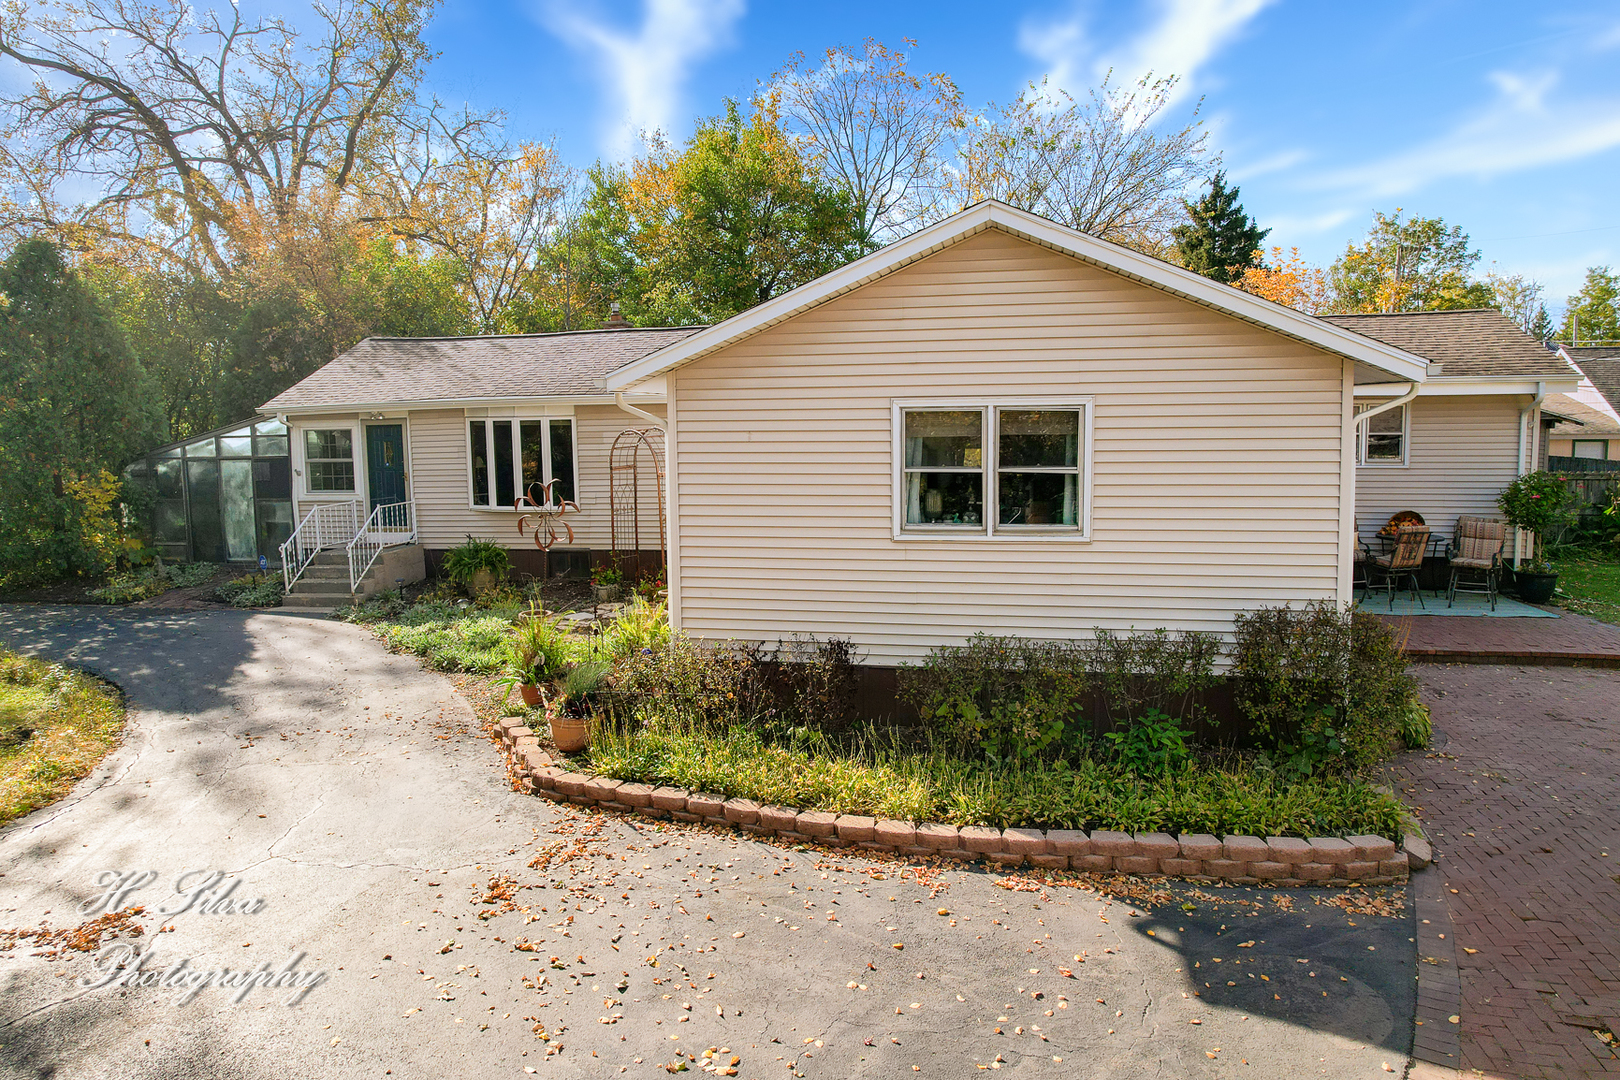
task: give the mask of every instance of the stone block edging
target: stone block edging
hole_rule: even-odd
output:
[[[1397,842],[1374,836],[1302,839],[1097,831],[1013,829],[903,822],[774,806],[669,786],[655,786],[566,772],[547,753],[529,745],[534,737],[519,718],[507,718],[500,723],[499,738],[523,787],[535,794],[557,801],[663,819],[744,830],[755,836],[777,836],[783,841],[906,855],[947,856],[965,861],[986,860],[1008,868],[1026,864],[1046,869],[1174,877],[1287,887],[1395,884],[1407,880],[1410,870],[1426,866],[1432,855],[1422,838],[1408,836]]]

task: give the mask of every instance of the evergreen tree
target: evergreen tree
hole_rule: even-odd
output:
[[[1239,187],[1226,187],[1224,171],[1213,176],[1209,192],[1195,203],[1184,203],[1192,223],[1176,226],[1172,231],[1183,265],[1188,269],[1222,283],[1233,284],[1242,278],[1246,270],[1260,265],[1261,244],[1270,231],[1260,229],[1257,222],[1248,216],[1238,201]]]
[[[132,457],[164,439],[160,393],[134,354],[123,333],[88,286],[66,266],[56,246],[38,239],[21,242],[0,268],[0,482],[0,581],[15,583],[100,571],[117,552],[116,475]]]
[[[1527,328],[1527,332],[1541,341],[1550,341],[1554,335],[1554,328],[1545,304],[1539,304],[1531,325]]]

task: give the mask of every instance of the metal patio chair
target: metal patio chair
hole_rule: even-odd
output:
[[[1366,591],[1383,590],[1389,592],[1389,609],[1393,609],[1394,593],[1403,586],[1408,586],[1413,597],[1426,609],[1420,590],[1418,577],[1428,546],[1431,530],[1426,526],[1406,526],[1398,529],[1392,550],[1386,554],[1374,555],[1368,563],[1369,581]]]
[[[1448,550],[1450,562],[1450,578],[1447,593],[1448,607],[1453,605],[1457,592],[1483,593],[1488,597],[1491,610],[1495,610],[1502,565],[1502,556],[1509,526],[1499,520],[1475,516],[1463,516],[1458,519],[1456,535]],[[1463,575],[1473,575],[1483,580],[1469,580]]]

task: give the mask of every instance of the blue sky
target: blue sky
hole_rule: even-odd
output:
[[[1374,209],[1442,217],[1469,232],[1489,263],[1545,282],[1554,309],[1579,284],[1587,265],[1620,265],[1620,12],[1613,0],[1556,0],[1537,4],[1450,0],[1332,4],[1311,0],[1014,0],[1005,3],[692,0],[452,0],[430,26],[429,43],[442,54],[431,70],[432,87],[447,99],[506,110],[515,136],[554,139],[575,165],[624,154],[638,128],[662,127],[682,137],[696,116],[716,112],[724,95],[745,96],[797,49],[812,55],[841,41],[917,39],[916,66],[951,73],[971,104],[1007,100],[1041,76],[1082,94],[1110,67],[1127,77],[1148,69],[1182,76],[1185,88],[1171,121],[1186,117],[1198,101],[1248,210],[1274,232],[1267,242],[1296,245],[1307,258],[1325,265],[1365,230]]]

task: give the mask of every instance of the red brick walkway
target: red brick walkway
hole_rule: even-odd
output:
[[[1431,616],[1393,617],[1381,616],[1401,633],[1411,632],[1406,648],[1413,660],[1488,663],[1580,664],[1590,666],[1620,666],[1620,626],[1611,625],[1571,612],[1563,612],[1559,619]]]
[[[1620,1076],[1620,1058],[1593,1033],[1594,1027],[1620,1031],[1620,671],[1447,664],[1416,668],[1441,738],[1431,752],[1403,754],[1396,766],[1397,784],[1420,815],[1440,857],[1437,863],[1451,915],[1460,977],[1463,1066],[1493,1076],[1546,1078]]]

